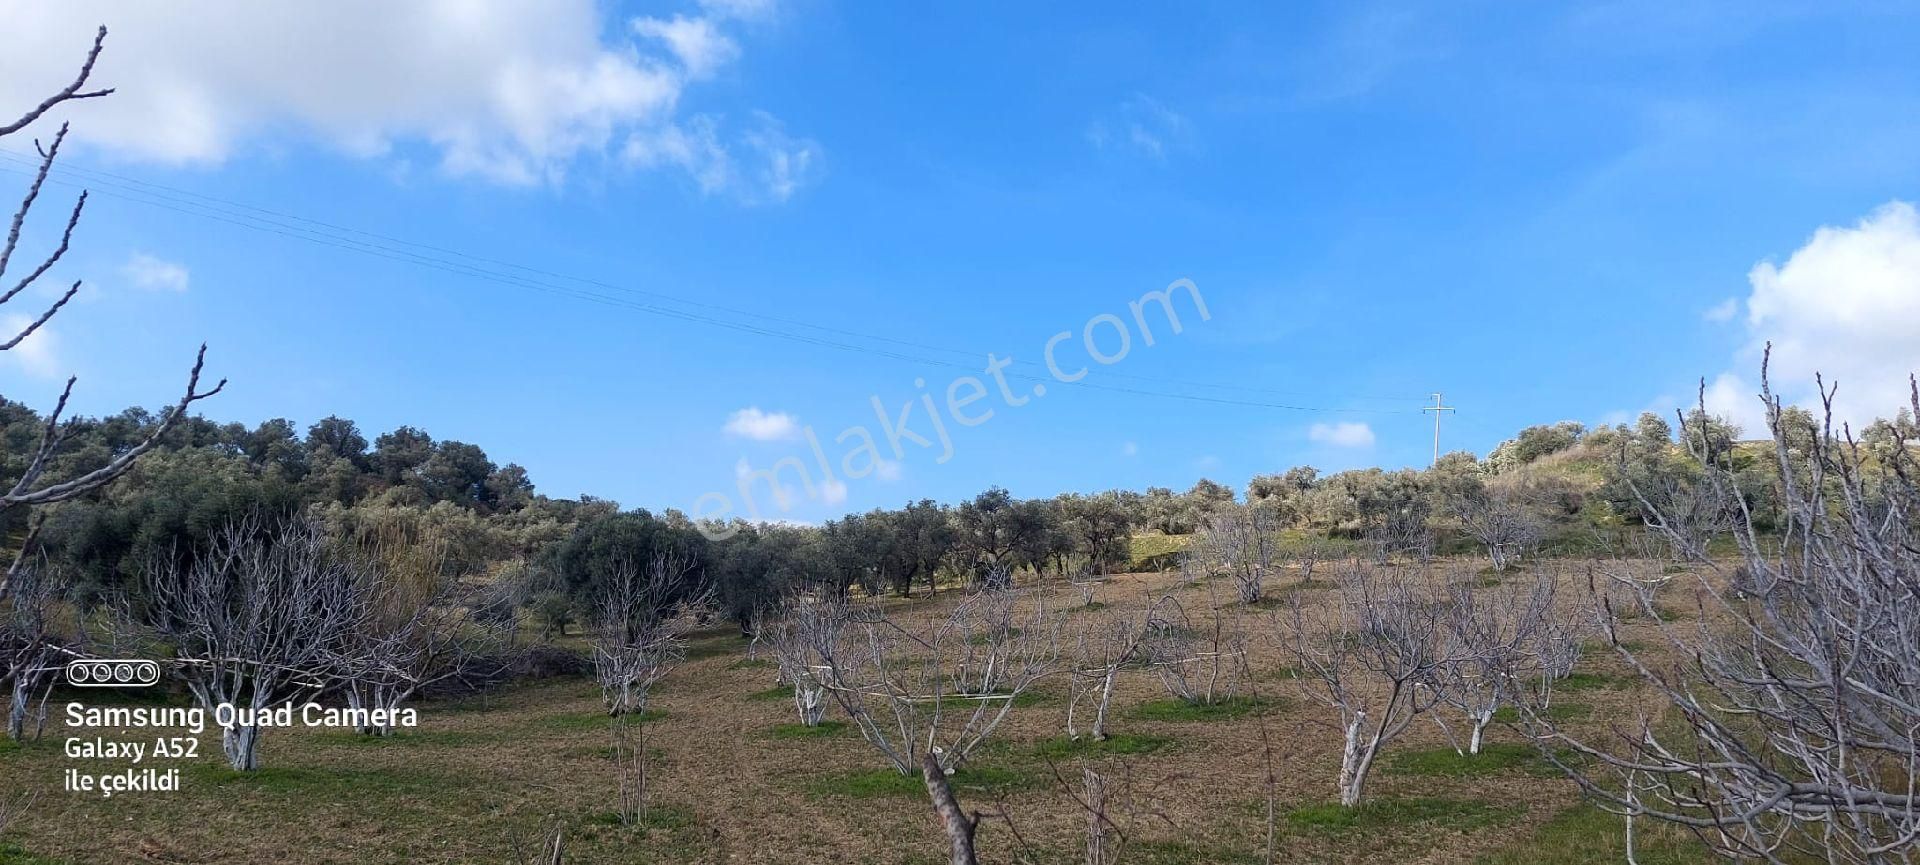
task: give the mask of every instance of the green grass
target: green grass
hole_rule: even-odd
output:
[[[610,729],[615,720],[600,709],[595,711],[545,716],[534,720],[533,724],[554,730],[585,730],[599,728]],[[627,716],[627,723],[643,723],[657,721],[668,716],[664,710],[652,708],[638,715]]]
[[[1624,677],[1600,673],[1576,672],[1553,683],[1553,690],[1569,692],[1596,690],[1616,690],[1630,688],[1635,682]]]
[[[822,720],[819,724],[810,727],[799,723],[780,724],[769,729],[769,736],[778,739],[806,739],[830,737],[837,734],[846,727],[846,722]]]
[[[691,810],[677,805],[663,803],[659,804],[649,804],[635,825],[639,828],[674,829],[684,828],[696,825],[697,821]],[[602,825],[623,826],[619,814],[608,812],[594,816],[593,821]]]
[[[1592,707],[1583,704],[1559,702],[1551,705],[1544,710],[1535,713],[1548,721],[1561,722],[1585,719],[1592,715]],[[1494,720],[1501,723],[1517,723],[1520,719],[1519,711],[1514,707],[1504,707],[1496,711]]]
[[[903,774],[889,768],[819,776],[808,782],[807,791],[817,796],[842,796],[852,798],[872,798],[902,796],[923,798],[927,795],[924,780],[919,773]],[[1037,783],[1037,776],[1029,772],[991,766],[972,765],[961,769],[948,779],[956,794],[989,794],[1030,787]]]
[[[1106,740],[1097,740],[1087,737],[1076,740],[1062,737],[1042,741],[1032,749],[1036,756],[1054,760],[1064,760],[1080,757],[1147,754],[1160,750],[1172,744],[1173,740],[1168,737],[1140,734],[1121,733],[1110,735]]]
[[[1560,774],[1558,768],[1543,758],[1535,746],[1521,743],[1484,743],[1480,754],[1462,755],[1449,747],[1428,750],[1399,752],[1390,755],[1384,768],[1394,774],[1457,778],[1477,777],[1518,770],[1543,776]],[[1561,759],[1572,759],[1570,754],[1562,754]]]
[[[393,797],[435,795],[466,786],[459,778],[407,769],[265,766],[253,772],[238,772],[219,764],[196,763],[185,766],[186,782],[201,788],[210,787],[229,792],[249,792],[286,796],[343,798],[362,801]]]
[[[1011,699],[1011,705],[1016,708],[1022,708],[1042,705],[1055,701],[1056,695],[1043,690],[1030,688],[1023,691]]]
[[[1262,861],[1260,856],[1244,850],[1205,846],[1185,841],[1139,841],[1127,845],[1124,850],[1125,860],[1130,865],[1220,865],[1227,862],[1236,865],[1256,865]]]
[[[1231,700],[1209,704],[1190,703],[1179,699],[1165,699],[1137,705],[1127,711],[1127,716],[1137,720],[1169,722],[1203,722],[1235,719],[1252,713],[1265,711],[1275,705],[1273,700],[1242,697]]]
[[[1485,802],[1431,797],[1367,800],[1352,808],[1333,803],[1307,805],[1292,810],[1285,815],[1285,824],[1290,830],[1303,833],[1344,834],[1355,832],[1378,832],[1419,825],[1438,825],[1454,830],[1485,827],[1512,820],[1524,812],[1524,808],[1516,806],[1496,806]]]
[[[972,635],[968,640],[969,645],[981,646],[987,645],[1000,638],[1000,634],[996,632],[985,632]],[[1007,629],[1006,637],[1010,638],[1017,637],[1023,633],[1023,629],[1016,627]]]
[[[790,700],[794,698],[794,688],[790,685],[778,685],[761,691],[752,692],[746,696],[747,700],[757,702],[773,702]]]
[[[1195,537],[1191,535],[1141,535],[1131,537],[1129,571],[1156,571],[1172,566],[1180,553],[1188,547]]]
[[[315,736],[315,741],[331,746],[351,748],[403,748],[426,746],[459,748],[496,741],[500,738],[497,734],[485,732],[441,730],[397,730],[385,737],[369,736],[350,731],[328,731]]]
[[[66,865],[65,861],[39,856],[31,853],[18,845],[8,842],[0,842],[0,865]]]
[[[732,653],[743,645],[742,641],[736,637],[726,636],[724,637],[704,639],[687,647],[685,658],[690,662]]]
[[[1560,812],[1528,838],[1517,840],[1497,851],[1476,859],[1476,865],[1530,865],[1550,861],[1558,865],[1613,865],[1625,861],[1624,819],[1584,803]],[[1642,865],[1702,865],[1723,861],[1714,857],[1691,835],[1678,828],[1643,821],[1636,825],[1635,859]]]

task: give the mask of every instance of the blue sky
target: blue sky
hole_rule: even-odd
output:
[[[99,20],[113,29],[98,77],[118,95],[61,109],[77,140],[64,165],[96,190],[75,249],[58,271],[91,287],[30,353],[0,364],[0,392],[44,407],[64,373],[81,375],[76,407],[89,414],[170,400],[199,340],[230,390],[203,408],[222,421],[351,416],[371,435],[406,422],[528,467],[541,492],[690,510],[703,492],[734,492],[737,469],[810,453],[778,419],[726,427],[744,409],[785,416],[828,440],[853,423],[876,427],[872,397],[896,408],[969,372],[885,355],[906,354],[984,367],[987,352],[1035,363],[1049,335],[1070,330],[1069,361],[1084,325],[1180,278],[1198,285],[1211,314],[1083,380],[1170,396],[1059,386],[980,425],[955,428],[952,459],[912,447],[889,469],[770,516],[808,521],[925,496],[953,500],[998,483],[1021,495],[1245,479],[1292,466],[1424,465],[1432,443],[1424,396],[1447,393],[1443,447],[1484,451],[1529,422],[1616,420],[1687,401],[1701,376],[1738,398],[1750,393],[1758,339],[1787,339],[1806,350],[1788,371],[1841,370],[1890,395],[1915,360],[1920,243],[1899,208],[1920,183],[1920,14],[1888,5],[1611,3],[1574,10],[1537,4],[997,7],[718,0],[714,3],[501,5],[482,19],[447,21],[359,5],[224,16],[216,31],[132,5],[6,11],[0,93],[11,106],[63,79]],[[613,306],[246,227],[233,203],[365,233],[344,236],[418,254],[374,235],[465,254],[464,265],[618,299]],[[644,312],[635,303],[787,332],[824,333],[747,314],[841,330],[848,351]],[[1800,314],[1860,285],[1853,314],[1807,326]],[[1310,407],[1314,411],[1196,402],[1180,395]],[[18,164],[0,159],[0,182],[20,186]]]

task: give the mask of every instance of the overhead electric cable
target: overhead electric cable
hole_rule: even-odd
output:
[[[534,290],[647,314],[822,347],[910,362],[978,372],[979,352],[836,328],[537,268],[356,229],[102,171],[58,165],[48,180],[68,186],[86,186],[100,195],[315,244],[509,286]],[[1415,410],[1314,406],[1160,391],[1088,381],[1062,381],[1051,376],[1008,371],[1008,378],[1125,394],[1217,404],[1296,411],[1401,414]],[[1253,386],[1163,379],[1102,370],[1102,377],[1176,386],[1306,397],[1312,394]],[[660,301],[825,333],[835,338],[798,333],[667,306]],[[0,147],[0,167],[0,171],[27,172],[38,167],[38,159]],[[847,341],[856,339],[975,359],[970,363],[928,357]],[[646,302],[555,282],[562,281],[659,301]],[[1412,397],[1349,396],[1355,400],[1412,402]],[[1021,365],[1034,366],[1034,361],[1015,361]]]

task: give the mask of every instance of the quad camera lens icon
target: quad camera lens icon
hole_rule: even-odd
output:
[[[66,665],[65,676],[68,684],[78,687],[148,687],[158,683],[160,676],[159,666],[155,661],[140,659],[88,659],[71,661]]]

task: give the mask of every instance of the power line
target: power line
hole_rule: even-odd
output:
[[[977,371],[978,352],[819,325],[526,266],[280,212],[102,171],[57,166],[50,180],[68,186],[84,185],[59,175],[72,175],[106,188],[96,194],[328,247],[519,288],[524,288],[662,317],[812,345],[908,362]],[[1065,382],[1046,376],[1011,371],[1007,377],[1034,382],[1066,384],[1087,389],[1196,402],[1297,411],[1402,414],[1405,410],[1315,406],[1166,392],[1085,381]],[[1163,379],[1106,371],[1102,376],[1176,386],[1293,396],[1310,394],[1251,386]],[[660,301],[820,332],[828,336],[812,336],[666,306]],[[969,357],[974,363],[962,363],[854,343],[846,339],[861,339],[925,351]],[[21,153],[0,147],[0,159],[20,167],[0,166],[0,171],[25,171],[40,164]],[[559,280],[653,300],[649,303],[555,282]],[[1409,401],[1405,397],[1359,396],[1348,398],[1375,401]],[[1015,361],[1020,365],[1034,366],[1033,361]]]

